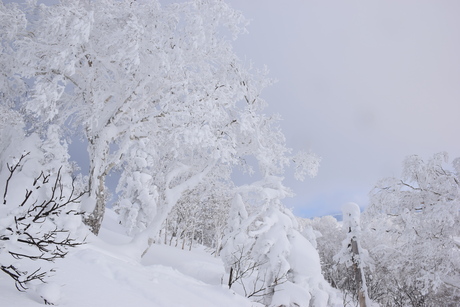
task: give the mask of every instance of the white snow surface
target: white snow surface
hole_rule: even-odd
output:
[[[48,279],[48,283],[25,292],[16,291],[12,278],[1,272],[0,277],[0,306],[15,307],[44,306],[43,298],[56,305],[70,307],[98,307],[102,306],[119,307],[131,306],[142,307],[218,306],[253,307],[262,305],[250,301],[228,289],[221,282],[224,272],[222,261],[214,257],[201,248],[184,251],[178,248],[164,245],[154,245],[140,262],[130,256],[128,239],[108,212],[99,237],[90,237],[87,244],[72,251],[63,259],[56,261],[55,265],[56,271],[55,275]]]

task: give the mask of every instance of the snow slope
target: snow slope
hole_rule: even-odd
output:
[[[0,306],[15,307],[43,306],[44,302],[42,296],[59,306],[74,307],[108,306],[113,307],[134,306],[138,307],[205,306],[260,306],[226,288],[221,282],[224,271],[222,261],[208,254],[202,249],[187,251],[163,245],[154,245],[140,262],[129,256],[126,243],[130,239],[125,237],[108,213],[99,238],[93,237],[88,239],[89,243],[73,251],[64,259],[57,261],[54,265],[57,273],[49,279],[49,283],[37,289],[23,293],[17,291],[11,278],[0,272]]]

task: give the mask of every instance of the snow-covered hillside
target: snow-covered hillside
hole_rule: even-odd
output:
[[[99,237],[90,237],[87,244],[74,250],[65,258],[54,263],[57,272],[49,281],[49,283],[34,291],[24,292],[17,291],[12,280],[5,274],[0,274],[0,290],[1,306],[15,307],[43,306],[44,302],[40,295],[59,306],[76,307],[106,306],[115,307],[134,306],[138,307],[149,306],[165,307],[178,306],[259,306],[229,289],[221,283],[224,272],[222,261],[212,256],[199,246],[191,251],[184,251],[179,248],[162,245],[154,245],[144,257],[141,262],[129,256],[130,252],[127,243],[130,239],[122,234],[123,230],[110,218],[114,215],[108,214]]]

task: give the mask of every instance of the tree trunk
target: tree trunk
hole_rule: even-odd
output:
[[[195,224],[193,224],[192,229],[192,230],[190,238],[190,242],[189,251],[191,251],[192,247],[195,234]]]
[[[185,169],[186,171],[188,167],[180,166],[173,170],[168,174],[165,186],[166,188],[164,192],[165,198],[165,203],[163,204],[163,208],[160,208],[156,215],[145,230],[135,236],[131,242],[134,245],[138,248],[143,250],[142,256],[150,249],[149,239],[158,236],[159,230],[167,218],[168,215],[177,203],[184,191],[193,189],[198,184],[199,184],[212,168],[215,164],[210,164],[205,169],[189,178],[184,182],[170,189],[170,182],[178,176],[182,174]]]
[[[167,245],[167,233],[168,221],[166,218],[165,223],[165,229],[164,240],[164,244]]]
[[[363,273],[360,266],[356,262],[355,264],[354,262],[353,267],[355,274],[355,279],[357,283],[358,295],[359,306],[362,307],[367,307],[366,303],[366,299],[364,289],[364,285],[362,276]],[[359,255],[359,253],[358,244],[354,237],[351,241],[351,243],[352,251],[353,255]]]
[[[89,215],[85,217],[83,221],[90,229],[93,234],[98,235],[101,226],[105,211],[105,178],[110,169],[107,165],[108,149],[108,144],[106,148],[100,148],[101,141],[98,136],[89,140],[89,145],[88,149],[90,157],[89,187],[88,188],[90,197],[94,198],[96,202],[93,210]]]
[[[96,204],[95,208],[91,214],[83,219],[84,224],[85,224],[89,227],[91,232],[97,236],[99,233],[105,211],[105,203],[104,198],[99,197],[97,196],[96,200]]]
[[[222,239],[220,231],[220,228],[217,228],[214,236],[215,240],[215,257],[220,257],[220,252],[222,249]]]
[[[228,283],[229,289],[231,288],[232,284],[233,280],[232,282],[233,274],[233,267],[230,267],[230,270]]]

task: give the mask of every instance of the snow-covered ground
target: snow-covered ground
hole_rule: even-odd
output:
[[[122,234],[123,230],[111,219],[112,215],[107,214],[100,236],[88,238],[88,243],[74,250],[64,259],[56,261],[53,265],[56,269],[55,275],[49,279],[49,283],[28,292],[20,292],[16,290],[13,280],[5,274],[0,273],[0,307],[15,307],[43,306],[44,302],[42,296],[59,306],[76,307],[106,306],[115,307],[134,306],[138,307],[205,306],[261,306],[231,291],[221,282],[224,272],[222,261],[206,252],[203,248],[197,247],[190,251],[163,245],[154,245],[140,262],[136,259],[129,256],[128,238]]]

